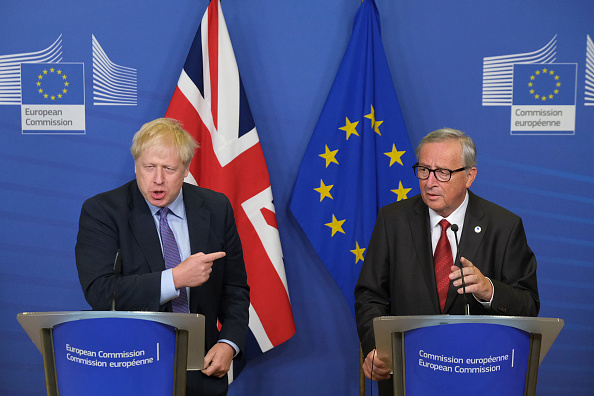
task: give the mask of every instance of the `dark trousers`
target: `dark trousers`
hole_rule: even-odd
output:
[[[226,374],[223,378],[210,377],[205,375],[200,371],[187,371],[186,394],[188,396],[223,396],[227,395],[228,387],[228,378]]]

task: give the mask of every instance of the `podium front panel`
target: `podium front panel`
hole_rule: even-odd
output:
[[[465,323],[423,327],[408,331],[404,335],[406,395],[485,394],[510,395],[524,395],[530,346],[530,334],[519,329],[495,324],[473,323]]]
[[[173,393],[175,355],[175,328],[161,323],[145,320],[122,318],[103,318],[67,322],[57,325],[53,329],[54,352],[59,394],[63,396],[76,395],[140,394],[145,395],[169,395]]]

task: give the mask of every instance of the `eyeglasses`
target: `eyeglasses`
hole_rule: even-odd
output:
[[[443,169],[439,168],[435,169],[430,169],[424,166],[419,165],[419,162],[412,166],[412,167],[417,178],[424,180],[428,179],[430,174],[433,173],[436,179],[441,182],[446,182],[450,181],[452,174],[458,172],[463,171],[467,169],[467,167],[463,167],[455,170]]]

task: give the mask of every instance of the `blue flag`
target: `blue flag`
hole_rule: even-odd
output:
[[[576,97],[576,64],[554,64],[550,63],[546,64],[513,64],[513,105],[531,105],[542,106],[575,105]]]
[[[82,63],[21,63],[22,104],[45,105],[85,105],[84,90],[84,71]]]
[[[390,203],[410,197],[418,192],[418,182],[411,167],[416,162],[394,87],[381,39],[379,16],[374,0],[364,0],[355,17],[351,39],[301,164],[290,206],[293,213],[319,256],[341,289],[354,314],[354,288],[359,275],[379,208]]]

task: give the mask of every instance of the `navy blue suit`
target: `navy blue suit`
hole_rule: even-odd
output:
[[[94,310],[110,310],[113,285],[113,263],[117,250],[121,249],[122,261],[122,274],[117,280],[116,291],[117,310],[130,311],[171,311],[171,303],[160,304],[161,272],[166,270],[156,226],[148,206],[134,180],[116,189],[100,194],[87,200],[82,206],[76,248],[76,262],[80,280],[86,300]],[[209,280],[201,286],[190,288],[190,312],[205,315],[205,350],[207,351],[220,339],[231,340],[243,351],[248,324],[249,290],[241,243],[236,227],[233,211],[228,199],[223,194],[184,183],[182,188],[192,254],[225,251],[227,256],[215,261]],[[226,376],[221,379],[205,376],[199,372],[188,372],[188,394],[223,394],[227,388]],[[217,326],[217,319],[222,325],[220,335]]]

